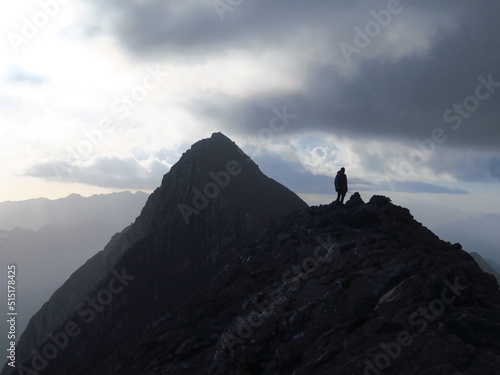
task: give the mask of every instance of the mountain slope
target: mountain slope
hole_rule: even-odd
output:
[[[447,244],[413,219],[408,210],[391,204],[386,197],[374,197],[365,205],[356,194],[345,207],[329,206],[312,207],[287,216],[269,228],[259,241],[232,260],[210,284],[188,300],[181,309],[167,314],[148,328],[137,347],[113,374],[118,375],[214,374],[375,375],[383,374],[414,375],[498,375],[500,367],[500,293],[494,277],[481,271],[471,256],[456,245]]]
[[[223,264],[233,257],[244,245],[253,241],[271,221],[295,210],[307,207],[305,203],[288,189],[262,174],[258,167],[232,142],[222,134],[216,133],[210,138],[196,143],[164,177],[161,186],[151,195],[136,222],[124,232],[113,239],[106,249],[77,271],[53,297],[60,299],[57,303],[49,301],[46,311],[55,312],[65,297],[74,296],[74,290],[80,291],[72,302],[73,312],[53,330],[57,338],[67,332],[68,324],[78,332],[53,358],[43,360],[35,355],[24,366],[46,374],[101,374],[111,371],[123,358],[124,354],[134,346],[143,330],[163,314],[181,303],[187,295],[200,288],[213,277]],[[45,353],[53,341],[50,336],[35,353]],[[91,281],[101,280],[91,288],[87,278],[89,273],[94,275]]]

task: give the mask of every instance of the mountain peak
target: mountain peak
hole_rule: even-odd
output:
[[[229,138],[222,133],[220,132],[213,132],[210,139],[215,140],[227,142],[229,142],[234,143]]]
[[[203,139],[193,144],[190,149],[183,154],[198,158],[208,158],[206,165],[207,164],[211,164],[217,161],[217,159],[231,159],[244,157],[243,158],[247,161],[251,159],[236,145],[236,143],[222,133],[218,132],[213,134],[210,138]],[[182,159],[179,161],[182,163]]]
[[[27,360],[26,366],[34,365],[31,348],[40,347],[40,354],[50,342],[50,332],[65,332],[65,321],[75,322],[81,330],[80,334],[71,340],[71,347],[62,352],[39,373],[44,374],[65,374],[66,369],[72,369],[71,374],[95,374],[110,373],[114,368],[134,346],[145,328],[168,311],[172,311],[180,305],[184,299],[211,280],[231,258],[238,256],[241,250],[256,239],[272,221],[307,206],[296,194],[262,173],[256,164],[233,142],[221,133],[214,133],[212,137],[193,144],[163,178],[161,184],[149,198],[136,221],[112,239],[105,249],[77,270],[33,319],[18,345],[18,361]],[[131,283],[108,303],[93,309],[91,302],[100,298],[111,284],[116,289],[117,277],[123,273],[130,276]],[[99,343],[99,356],[106,361],[95,361],[96,339]],[[106,314],[97,314],[105,309]]]
[[[191,149],[195,149],[201,145],[203,145],[207,147],[209,146],[213,147],[222,146],[233,148],[239,148],[234,141],[233,141],[228,137],[222,133],[220,132],[214,132],[209,138],[205,138],[198,141],[192,145]]]

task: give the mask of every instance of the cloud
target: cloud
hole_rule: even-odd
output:
[[[262,171],[299,194],[335,194],[332,175],[316,174],[306,167],[298,160],[283,159],[278,155],[266,154],[255,157],[256,163],[261,167]],[[348,169],[349,190],[352,192],[357,191],[367,192],[384,191],[388,191],[406,193],[423,193],[446,194],[470,194],[467,190],[442,186],[437,184],[411,180],[397,181],[391,179],[384,181],[371,181],[367,178],[363,178],[359,167],[355,167],[352,172]]]
[[[124,3],[117,1],[89,0],[95,7],[100,19],[111,20],[106,23],[102,22],[93,26],[98,30],[114,34],[126,49],[137,55],[171,55],[182,54],[203,58],[203,55],[216,55],[225,52],[228,48],[243,49],[259,49],[266,45],[278,45],[290,37],[289,32],[298,26],[302,28],[302,24],[313,25],[319,16],[323,20],[339,11],[346,8],[339,0],[334,8],[321,1],[311,1],[306,4],[298,0],[277,1],[269,3],[261,3],[243,0],[240,5],[226,7],[231,11],[224,12],[221,20],[221,12],[217,12],[216,2],[211,0],[188,2],[181,0],[167,0],[131,1]]]
[[[25,83],[25,82],[33,84],[41,84],[46,82],[46,78],[42,76],[28,71],[20,67],[15,65],[11,65],[8,69],[7,76],[7,81],[13,83]]]
[[[472,113],[467,113],[462,126],[455,131],[451,128],[454,123],[443,119],[443,115],[456,103],[460,105],[475,92],[480,76],[487,80],[490,74],[494,82],[500,82],[500,50],[494,48],[500,41],[496,28],[500,3],[490,0],[476,4],[465,0],[401,2],[402,13],[393,14],[389,23],[352,57],[353,63],[349,64],[340,46],[343,41],[354,46],[357,28],[364,30],[374,18],[373,13],[388,9],[388,1],[307,1],[294,0],[266,2],[243,1],[229,7],[222,22],[212,1],[187,2],[179,0],[117,1],[89,0],[99,14],[100,30],[114,35],[131,54],[143,57],[186,58],[198,64],[236,49],[244,54],[252,54],[257,61],[262,54],[279,51],[285,59],[293,59],[302,75],[289,78],[304,80],[295,90],[256,92],[250,97],[237,97],[223,91],[202,97],[189,109],[234,130],[234,123],[241,124],[237,131],[252,135],[267,121],[269,107],[286,105],[300,115],[301,121],[288,130],[299,132],[312,129],[352,137],[398,138],[407,142],[428,137],[437,126],[450,132],[450,139],[457,147],[494,148],[498,146],[500,130],[495,124],[500,120],[500,95],[494,92]]]
[[[386,190],[391,190],[396,192],[413,193],[423,193],[446,194],[470,194],[467,190],[461,189],[444,187],[439,185],[420,182],[414,181],[405,181],[401,182],[395,182],[392,187]]]
[[[453,194],[461,190],[441,187],[459,181],[499,181],[500,97],[499,36],[497,28],[500,3],[493,1],[441,0],[401,1],[402,12],[395,14],[364,46],[347,58],[341,47],[342,42],[356,46],[357,30],[366,30],[376,15],[387,10],[389,1],[295,0],[222,2],[230,7],[222,13],[215,8],[213,0],[188,1],[180,0],[85,0],[94,13],[94,17],[81,17],[78,21],[86,24],[88,40],[76,45],[71,54],[100,45],[98,52],[110,51],[110,62],[104,70],[98,58],[86,74],[74,74],[77,63],[66,64],[72,71],[61,76],[57,82],[67,81],[76,95],[64,102],[65,108],[78,104],[69,119],[98,116],[96,102],[105,103],[105,97],[95,98],[109,88],[112,95],[104,110],[108,110],[115,97],[129,93],[144,72],[137,73],[138,64],[160,66],[171,73],[162,86],[134,111],[132,121],[138,125],[134,132],[117,131],[102,144],[117,153],[78,163],[72,162],[68,179],[100,186],[155,186],[166,156],[146,157],[169,142],[176,145],[193,142],[208,129],[223,131],[233,139],[257,143],[257,154],[268,166],[268,174],[303,192],[331,190],[330,180],[340,165],[348,166],[353,182],[366,189],[381,187],[388,179],[403,191],[430,191]],[[54,175],[51,160],[60,160],[44,148],[42,162],[32,164],[29,174],[47,178]],[[413,166],[412,173],[402,176],[399,172],[417,152],[424,153],[424,162]],[[279,117],[276,125],[286,125],[279,132],[271,128],[277,111],[296,115],[291,122]],[[269,142],[261,138],[263,129],[271,129],[273,137]],[[17,81],[30,82],[28,71],[17,75]],[[442,143],[433,140],[436,129],[442,129]],[[272,164],[270,155],[281,160]],[[55,74],[48,76],[52,85]],[[112,76],[118,68],[120,75]]]
[[[152,189],[158,186],[161,181],[161,177],[168,172],[170,165],[163,161],[155,157],[139,160],[132,154],[118,156],[114,155],[99,155],[85,162],[77,161],[69,161],[55,160],[38,163],[30,167],[26,173],[27,176],[43,178],[49,180],[57,180],[65,182],[81,183],[101,187],[127,189]]]

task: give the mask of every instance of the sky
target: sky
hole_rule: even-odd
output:
[[[150,192],[161,183],[161,177],[193,143],[221,130],[257,162],[266,174],[289,187],[311,204],[329,203],[335,198],[332,183],[337,170],[345,166],[351,192],[358,191],[366,201],[374,194],[388,195],[396,203],[407,207],[429,226],[484,213],[500,213],[499,187],[500,177],[500,19],[500,2],[493,0],[382,0],[280,0],[266,1],[236,0],[42,0],[4,3],[0,18],[0,161],[0,201],[47,197],[53,199],[76,193],[87,195],[125,190]]]

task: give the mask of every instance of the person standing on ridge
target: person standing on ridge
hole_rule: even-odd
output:
[[[345,173],[345,169],[343,166],[337,173],[337,174],[334,181],[335,189],[337,191],[338,195],[337,200],[334,202],[338,203],[343,204],[345,196],[348,190],[348,186],[347,177]]]

